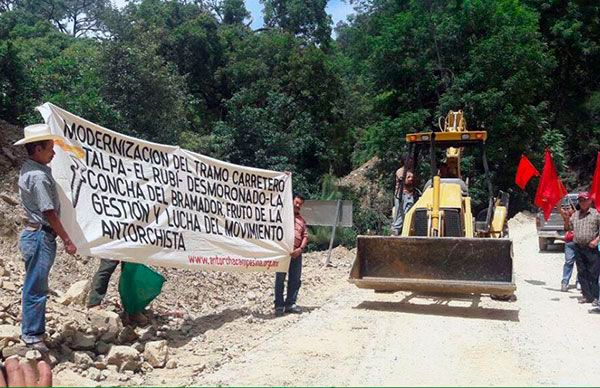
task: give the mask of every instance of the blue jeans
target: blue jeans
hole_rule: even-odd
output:
[[[576,261],[575,242],[571,241],[564,244],[565,262],[563,268],[563,273],[562,284],[569,284],[572,274],[574,265]]]
[[[22,334],[22,340],[27,344],[31,344],[42,340],[45,333],[45,319],[49,272],[54,262],[56,254],[56,240],[54,235],[42,230],[32,231],[28,230],[24,230],[20,236],[19,247],[23,256],[26,271],[22,294],[22,320],[21,324]]]
[[[578,278],[583,296],[590,302],[594,299],[598,299],[600,291],[599,279],[600,273],[600,255],[597,249],[593,249],[586,246],[578,245],[574,245],[576,256],[576,262],[579,274]]]
[[[299,257],[291,259],[288,274],[289,275],[285,303],[283,295],[284,291],[284,284],[286,277],[286,273],[282,272],[277,272],[275,282],[275,309],[284,309],[284,307],[288,307],[296,304],[297,298],[301,284],[302,256],[300,255]]]

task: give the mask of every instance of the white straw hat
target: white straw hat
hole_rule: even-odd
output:
[[[36,125],[31,125],[24,128],[24,138],[14,143],[14,145],[21,145],[34,142],[46,140],[58,140],[63,138],[57,135],[52,134],[50,127],[46,124],[34,124]]]

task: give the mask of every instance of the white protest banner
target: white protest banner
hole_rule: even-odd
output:
[[[224,162],[175,147],[153,143],[126,136],[94,124],[49,103],[37,107],[53,133],[65,137],[55,145],[56,154],[51,164],[53,175],[58,185],[61,207],[61,220],[80,254],[161,266],[224,271],[254,271],[287,272],[294,239],[294,224],[291,177],[284,173],[245,167]]]

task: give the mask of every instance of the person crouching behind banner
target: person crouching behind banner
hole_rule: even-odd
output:
[[[100,263],[98,268],[92,279],[90,292],[88,298],[87,309],[101,309],[101,304],[107,292],[109,283],[112,275],[116,269],[122,262],[117,260],[105,259],[100,259]],[[125,322],[141,326],[146,326],[149,322],[149,320],[144,313],[140,312],[132,315],[126,314],[125,317]]]
[[[19,184],[20,199],[27,215],[27,222],[19,240],[19,248],[23,255],[26,270],[22,294],[22,307],[21,338],[27,346],[43,353],[49,352],[44,342],[46,305],[48,289],[48,277],[56,255],[56,240],[57,234],[62,239],[66,253],[75,254],[77,250],[60,221],[60,205],[55,181],[48,165],[54,157],[54,141],[62,138],[52,134],[48,124],[39,124],[26,127],[24,131],[24,138],[16,142],[15,145],[24,145],[29,157],[24,162],[20,171]]]
[[[304,218],[300,215],[300,211],[304,202],[304,197],[299,194],[295,194],[293,198],[294,216],[294,229],[295,233],[294,244],[294,250],[290,253],[291,258],[288,273],[287,291],[285,301],[283,295],[286,273],[282,272],[276,273],[275,286],[275,315],[279,317],[286,313],[292,313],[299,314],[303,311],[296,304],[298,294],[301,284],[302,254],[308,243],[308,237],[307,226]]]
[[[106,259],[102,258],[100,261],[99,267],[93,277],[91,283],[91,287],[88,299],[87,308],[93,309],[96,308],[100,308],[101,303],[107,292],[108,286],[112,275],[121,262],[117,260]]]

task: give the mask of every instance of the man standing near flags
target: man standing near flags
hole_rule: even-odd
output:
[[[578,201],[580,209],[576,211],[571,215],[569,211],[561,208],[560,211],[563,218],[565,231],[572,230],[574,234],[574,248],[578,270],[582,273],[579,279],[583,296],[579,300],[580,303],[598,303],[599,291],[598,281],[600,273],[600,257],[598,249],[598,244],[600,240],[600,216],[596,210],[591,207],[592,201],[588,192],[581,192],[578,196]]]

